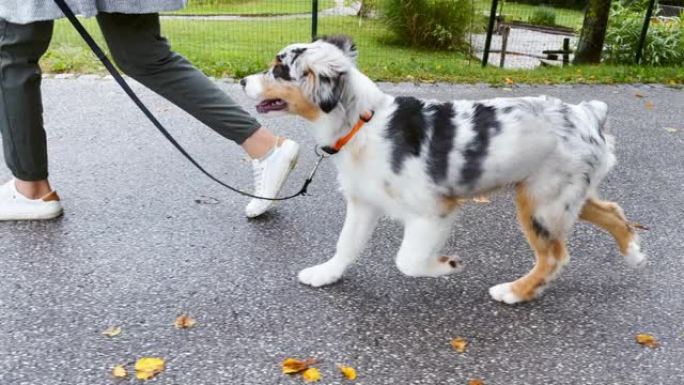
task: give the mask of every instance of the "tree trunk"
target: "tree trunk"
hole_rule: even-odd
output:
[[[581,34],[576,53],[573,62],[575,64],[579,64],[600,63],[601,57],[607,26],[611,3],[611,0],[589,0],[586,10]]]

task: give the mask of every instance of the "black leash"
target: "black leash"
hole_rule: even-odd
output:
[[[212,180],[222,186],[234,192],[251,198],[274,201],[279,201],[288,200],[299,196],[303,196],[307,194],[308,186],[312,181],[321,162],[326,156],[316,152],[319,158],[309,176],[305,181],[301,189],[295,194],[280,198],[271,198],[256,196],[252,194],[241,191],[221,181],[203,168],[175,139],[142,102],[130,87],[110,60],[77,18],[74,13],[64,0],[53,0],[61,10],[89,47],[124,91],[154,125],[163,136],[191,163],[204,174]]]

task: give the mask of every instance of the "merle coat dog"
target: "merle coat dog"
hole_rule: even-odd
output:
[[[291,113],[311,121],[311,132],[319,144],[328,149],[339,172],[338,180],[347,202],[347,214],[334,256],[325,263],[302,270],[298,277],[301,282],[315,287],[330,284],[341,278],[348,266],[359,257],[381,214],[389,215],[405,224],[404,237],[396,258],[397,269],[409,276],[437,277],[462,270],[458,257],[439,254],[455,220],[457,207],[467,198],[505,188],[515,188],[518,221],[536,257],[535,267],[521,279],[492,286],[489,292],[495,300],[511,304],[532,299],[539,295],[567,261],[566,239],[578,217],[611,232],[628,263],[637,266],[645,263],[637,237],[618,204],[598,199],[597,187],[615,163],[612,137],[604,132],[608,106],[599,100],[572,105],[550,97],[501,98],[475,101],[463,100],[439,101],[387,95],[356,68],[355,61],[357,51],[351,40],[345,37],[329,37],[307,44],[296,44],[284,48],[266,72],[249,76],[240,81],[247,95],[258,101],[257,111],[263,114]]]

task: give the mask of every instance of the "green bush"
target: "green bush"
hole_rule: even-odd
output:
[[[623,64],[630,64],[634,63],[644,19],[643,10],[639,10],[634,7],[626,7],[616,1],[611,8],[608,29],[606,35],[603,55],[605,60],[610,63]],[[666,19],[655,19],[651,22],[642,54],[642,64],[659,66],[674,65],[681,65],[684,61],[684,24],[680,18]]]
[[[384,22],[394,37],[397,43],[404,45],[422,48],[429,48],[449,50],[463,50],[467,48],[467,32],[471,25],[473,13],[472,0],[385,0],[383,4],[382,15]]]
[[[554,26],[556,25],[556,14],[552,7],[541,6],[536,9],[533,14],[529,17],[528,22],[533,25]]]

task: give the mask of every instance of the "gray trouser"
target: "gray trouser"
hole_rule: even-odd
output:
[[[113,58],[122,71],[186,111],[221,135],[240,144],[260,128],[259,123],[183,57],[172,51],[167,41],[160,33],[159,16],[155,14],[134,15],[128,14],[103,14],[98,14],[97,19]],[[48,175],[47,147],[42,115],[43,109],[40,90],[41,72],[38,62],[47,49],[51,39],[54,23],[50,21],[22,25],[10,23],[0,19],[0,129],[3,141],[4,156],[8,167],[18,179],[29,181],[46,179]]]

